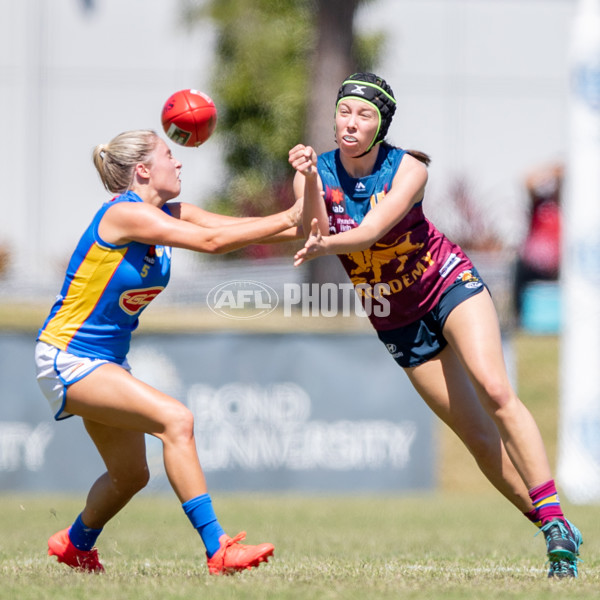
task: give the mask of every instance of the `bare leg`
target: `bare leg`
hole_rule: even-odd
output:
[[[522,512],[528,512],[533,508],[527,489],[507,454],[497,427],[482,407],[473,387],[452,348],[446,347],[438,356],[422,365],[406,370],[409,377],[415,388],[435,414],[455,432],[473,456],[482,472],[493,485],[512,503]]]
[[[93,485],[89,492],[84,510],[82,514],[82,519],[86,526],[96,529],[100,529],[122,508],[126,505],[133,496],[147,484],[149,475],[145,454],[145,442],[143,433],[127,431],[84,420],[85,427],[96,446],[105,463],[107,470]]]
[[[526,487],[530,489],[552,479],[551,472],[541,434],[531,414],[514,392],[507,375],[502,349],[500,330],[496,313],[492,300],[488,292],[484,291],[457,306],[449,315],[444,330],[444,335],[465,369],[483,407],[493,420],[497,427],[511,461],[519,473]]]
[[[99,529],[126,504],[129,500],[148,480],[144,434],[151,434],[162,440],[165,469],[170,482],[182,505],[191,500],[191,504],[183,507],[193,527],[197,529],[207,549],[209,572],[215,574],[246,570],[267,561],[274,551],[273,544],[245,545],[239,543],[246,533],[230,538],[225,535],[217,520],[207,493],[206,481],[198,458],[194,436],[193,415],[183,404],[140,381],[115,364],[105,364],[68,388],[66,406],[67,411],[82,417],[87,430],[97,447],[107,467],[107,472],[98,479],[91,488],[82,517],[84,524],[94,529]],[[76,568],[82,567],[81,554],[67,555],[62,537],[55,543],[49,540],[49,548],[60,560]],[[86,554],[90,570],[104,570],[95,557],[93,565]]]
[[[89,422],[132,432],[152,434],[162,440],[165,469],[172,487],[182,503],[207,492],[206,482],[198,459],[193,430],[193,415],[185,406],[173,398],[136,379],[118,365],[105,364],[68,388],[66,407],[69,412],[83,417],[88,428],[93,433],[94,441],[104,447],[104,454],[108,455],[111,442],[109,429],[102,430],[93,426]],[[140,474],[139,469],[133,478],[139,480]]]

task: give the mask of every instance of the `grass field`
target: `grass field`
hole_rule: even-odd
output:
[[[440,489],[430,495],[307,497],[292,495],[213,495],[219,519],[231,535],[246,529],[249,543],[272,541],[276,547],[275,557],[268,565],[231,577],[210,577],[207,572],[201,543],[172,495],[140,495],[107,526],[98,547],[108,573],[102,576],[77,574],[46,556],[46,538],[71,522],[81,507],[85,496],[65,497],[0,494],[0,598],[25,600],[113,598],[119,600],[211,598],[216,599],[308,599],[417,598],[472,599],[521,598],[529,600],[553,598],[597,598],[600,590],[600,506],[572,506],[563,501],[569,517],[582,529],[585,541],[582,551],[581,577],[575,581],[550,581],[546,579],[544,541],[516,510],[491,490],[463,449],[445,432],[441,432]],[[552,463],[555,459],[558,342],[555,338],[517,337],[519,393],[537,417],[547,444]]]
[[[230,577],[208,576],[200,542],[173,498],[140,496],[107,527],[98,546],[108,573],[99,576],[75,573],[44,555],[46,537],[69,522],[80,507],[82,499],[5,496],[1,499],[0,598],[23,600],[113,598],[118,599],[257,598],[305,599],[326,598],[443,598],[447,599],[522,598],[530,600],[552,597],[597,598],[600,585],[600,566],[597,559],[600,534],[600,509],[572,508],[569,512],[586,534],[580,580],[574,581],[547,581],[544,565],[544,543],[541,536],[534,537],[535,529],[495,495],[443,494],[379,498],[258,496],[214,496],[219,518],[231,534],[247,528],[249,542],[273,541],[277,553],[268,565]]]

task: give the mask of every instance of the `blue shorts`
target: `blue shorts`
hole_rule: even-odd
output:
[[[460,274],[457,279],[442,295],[437,305],[428,313],[418,320],[405,326],[393,330],[377,331],[378,337],[386,346],[389,352],[399,365],[404,368],[414,367],[426,362],[434,357],[446,347],[447,341],[443,335],[443,328],[451,311],[462,302],[488,288],[474,268]]]

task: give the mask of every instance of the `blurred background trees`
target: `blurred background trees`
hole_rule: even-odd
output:
[[[293,173],[287,161],[289,149],[298,143],[312,144],[319,153],[334,148],[333,119],[336,92],[343,78],[356,70],[372,69],[383,40],[381,36],[356,36],[353,27],[354,16],[359,5],[371,0],[209,0],[203,1],[181,0],[184,20],[191,27],[201,27],[209,18],[217,27],[216,57],[210,92],[219,110],[217,133],[224,146],[227,173],[220,195],[209,208],[223,213],[250,216],[269,214],[293,203],[291,182]],[[290,253],[290,245],[253,246],[242,253],[246,256],[271,256],[275,253]]]

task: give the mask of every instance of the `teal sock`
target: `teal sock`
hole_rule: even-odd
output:
[[[80,514],[71,527],[69,531],[69,537],[73,545],[78,549],[84,551],[90,551],[94,546],[98,537],[102,531],[102,528],[98,529],[93,529],[86,526],[83,522]]]
[[[193,526],[197,530],[201,537],[206,548],[207,553],[210,559],[219,549],[220,545],[219,538],[225,533],[218,521],[213,508],[211,499],[208,494],[204,494],[183,503],[182,507]]]

